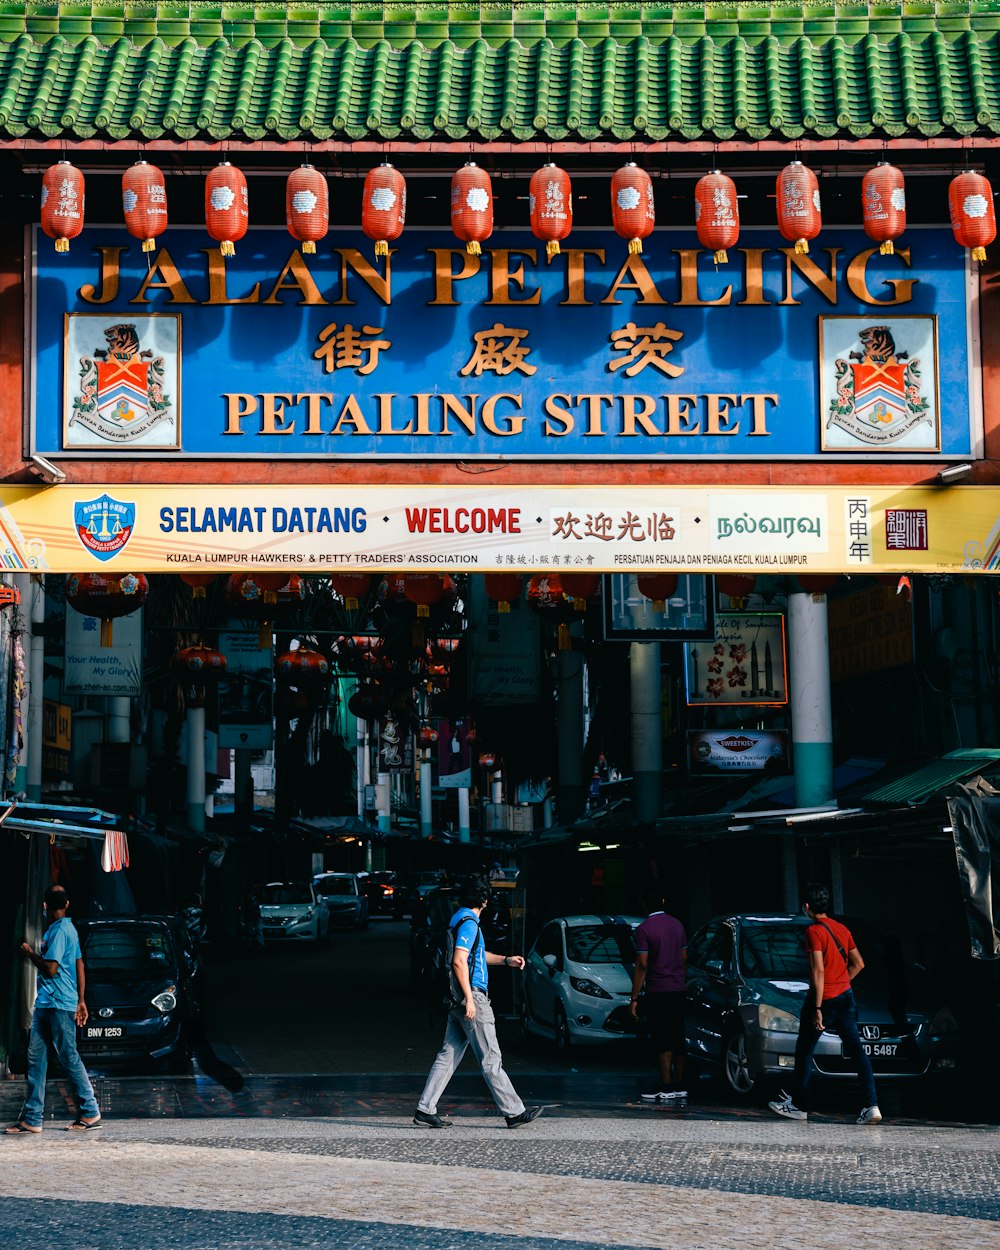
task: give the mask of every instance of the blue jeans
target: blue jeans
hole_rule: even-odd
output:
[[[794,1106],[808,1112],[808,1091],[812,1073],[813,1054],[823,1032],[834,1032],[840,1037],[845,1053],[854,1060],[863,1089],[864,1106],[877,1106],[877,1097],[871,1063],[862,1046],[858,1031],[856,1002],[852,990],[848,990],[836,997],[822,1003],[824,1030],[817,1030],[812,1023],[815,1009],[808,997],[802,1011],[795,1055],[795,1089],[793,1097]]]
[[[22,1122],[33,1127],[41,1127],[44,1115],[45,1089],[49,1044],[53,1049],[73,1086],[81,1116],[91,1119],[98,1117],[100,1112],[90,1079],[77,1051],[74,1015],[71,1011],[52,1008],[37,1008],[34,1010],[28,1050],[27,1079],[27,1094],[22,1111]]]

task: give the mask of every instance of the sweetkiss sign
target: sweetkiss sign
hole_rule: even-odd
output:
[[[549,258],[530,234],[497,232],[480,257],[468,256],[450,235],[413,229],[380,262],[353,246],[321,246],[306,258],[281,230],[258,230],[226,261],[197,228],[172,229],[149,259],[116,228],[89,229],[64,257],[35,237],[31,447],[44,454],[114,457],[634,459],[973,456],[979,449],[975,284],[949,230],[912,230],[894,256],[882,256],[858,230],[827,230],[809,255],[798,255],[768,230],[746,231],[729,264],[718,266],[687,232],[661,230],[634,256],[615,235],[581,231],[560,254]]]

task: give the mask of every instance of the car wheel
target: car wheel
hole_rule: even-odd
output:
[[[726,1037],[723,1050],[723,1078],[729,1091],[739,1097],[746,1098],[753,1092],[758,1083],[757,1074],[751,1069],[746,1043],[746,1038],[742,1029],[735,1028]]]
[[[568,1020],[564,1006],[561,1002],[556,1002],[554,1013],[554,1041],[557,1052],[563,1055],[569,1054],[572,1043]]]

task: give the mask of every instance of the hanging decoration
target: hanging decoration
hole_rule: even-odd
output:
[[[487,771],[492,771],[496,769],[498,760],[494,752],[487,751],[480,753],[478,761],[479,767]]]
[[[113,642],[113,620],[132,613],[144,604],[149,594],[148,579],[142,574],[111,574],[86,573],[68,575],[66,583],[66,601],[76,610],[84,615],[100,619],[100,647],[110,647]]]
[[[242,172],[228,162],[223,162],[210,171],[206,178],[205,199],[206,229],[210,236],[218,242],[221,256],[235,256],[235,243],[243,239],[247,231],[249,222],[248,205],[248,189],[246,179]]]
[[[628,240],[628,250],[630,254],[640,254],[642,250],[642,241],[652,233],[655,225],[655,207],[652,181],[648,173],[633,162],[629,162],[614,173],[611,184],[611,201],[614,226],[619,236]]]
[[[192,589],[192,598],[201,599],[206,597],[206,588],[216,581],[217,574],[205,573],[183,573],[178,575],[182,582]]]
[[[993,194],[990,182],[982,174],[966,171],[953,178],[949,186],[949,201],[951,224],[956,241],[964,248],[970,249],[972,260],[981,262],[986,260],[986,249],[996,238],[996,221]]]
[[[779,231],[786,240],[793,242],[795,252],[801,254],[809,253],[809,242],[818,236],[822,227],[820,192],[817,179],[812,170],[798,161],[793,161],[779,173],[776,182],[777,215]]]
[[[502,614],[509,613],[511,602],[519,600],[522,592],[522,579],[520,575],[511,573],[489,573],[484,576],[485,587],[488,598],[497,603],[498,612]]]
[[[375,241],[375,257],[388,256],[390,244],[399,238],[404,228],[406,211],[406,185],[404,177],[388,162],[369,171],[365,178],[362,207],[362,228],[367,237]]]
[[[663,613],[666,609],[666,601],[674,595],[680,582],[677,574],[665,573],[637,574],[637,588],[644,597],[652,601],[655,612]]]
[[[144,161],[137,161],[122,174],[122,201],[125,223],[130,235],[141,241],[141,251],[152,252],[156,246],[156,238],[166,230],[168,221],[166,188],[164,176],[160,169]]]
[[[302,254],[316,254],[316,243],[324,240],[329,228],[329,188],[325,176],[311,164],[305,163],[290,173],[286,182],[285,208],[287,229],[292,238],[301,243]]]
[[[260,620],[258,632],[259,646],[263,649],[271,645],[271,620],[282,611],[300,603],[305,599],[305,582],[299,575],[253,573],[231,574],[226,583],[226,600],[236,611]]]
[[[546,574],[530,577],[526,594],[526,599],[529,607],[546,615],[558,623],[558,649],[562,651],[572,649],[572,641],[567,621],[572,618],[572,605],[563,587],[563,578],[558,574]]]
[[[561,582],[564,593],[572,599],[574,611],[579,612],[586,611],[587,601],[597,595],[600,590],[600,575],[596,573],[582,572],[570,572],[561,575]]]
[[[195,685],[202,685],[210,681],[217,680],[225,674],[227,667],[226,655],[215,649],[201,644],[197,644],[183,648],[177,652],[173,661],[175,671],[179,677]]]
[[[55,252],[60,253],[68,252],[70,240],[77,238],[83,230],[85,189],[83,174],[68,161],[63,160],[48,168],[43,175],[41,194],[41,226],[46,235],[55,240]]]
[[[361,683],[348,700],[348,709],[357,719],[369,721],[377,720],[387,712],[389,707],[389,698],[378,686],[372,683]]]
[[[741,606],[753,592],[756,584],[756,576],[743,574],[723,574],[715,577],[717,591],[726,594],[735,605]]]
[[[882,162],[865,174],[862,184],[862,212],[864,228],[869,238],[880,245],[880,254],[894,255],[894,241],[902,235],[906,228],[906,203],[904,177],[900,170],[887,162]]]
[[[737,246],[740,228],[737,193],[735,183],[727,176],[715,169],[699,179],[695,187],[695,222],[699,241],[703,247],[713,251],[715,264],[728,263],[727,249]]]
[[[493,201],[490,175],[474,163],[470,161],[453,175],[451,186],[451,220],[453,232],[458,239],[466,243],[466,252],[471,255],[481,255],[481,243],[489,239],[493,231]]]
[[[420,727],[417,737],[420,749],[429,749],[436,745],[439,740],[439,732],[431,726],[425,725]]]
[[[547,257],[560,254],[560,242],[570,234],[572,227],[572,198],[570,177],[566,172],[553,163],[548,163],[532,175],[529,186],[529,210],[531,227],[535,237],[545,242]]]
[[[799,574],[797,580],[802,590],[812,594],[827,594],[840,580],[840,574],[813,574],[809,575]]]
[[[405,599],[417,605],[417,615],[421,618],[429,617],[431,607],[436,605],[444,598],[447,588],[445,578],[437,574],[408,574],[403,578]]]
[[[282,653],[277,659],[276,670],[279,677],[298,684],[304,683],[315,684],[330,676],[330,664],[326,656],[317,650],[305,647],[299,647]]]
[[[371,574],[355,573],[339,573],[331,575],[330,584],[335,593],[342,599],[347,610],[352,611],[357,610],[361,598],[369,594],[372,582]]]

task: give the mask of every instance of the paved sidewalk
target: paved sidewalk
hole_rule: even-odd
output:
[[[995,1128],[885,1126],[861,1129],[849,1124],[681,1118],[665,1112],[630,1119],[569,1116],[559,1110],[514,1133],[480,1104],[442,1133],[414,1129],[408,1116],[355,1114],[336,1118],[111,1120],[97,1133],[79,1136],[60,1131],[62,1121],[47,1121],[43,1135],[0,1142],[0,1247],[64,1243],[80,1250],[143,1250],[163,1247],[206,1250],[328,1246],[361,1250],[462,1250],[473,1245],[518,1250],[595,1250],[599,1247],[675,1247],[679,1250],[759,1249],[806,1244],[817,1250],[842,1250],[847,1245],[907,1246],[909,1250],[977,1250],[998,1245],[1000,1134]]]

